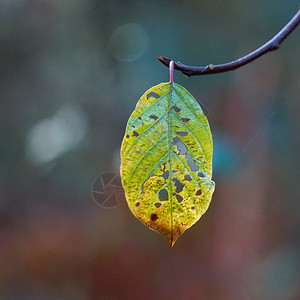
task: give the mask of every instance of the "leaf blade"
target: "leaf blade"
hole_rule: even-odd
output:
[[[128,205],[133,214],[148,227],[164,235],[172,246],[182,233],[196,222],[207,209],[209,205],[214,189],[214,183],[211,179],[212,169],[212,138],[207,120],[200,106],[190,93],[176,83],[162,83],[148,90],[139,100],[134,111],[129,119],[121,148],[121,177]]]

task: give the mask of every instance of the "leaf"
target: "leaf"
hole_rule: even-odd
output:
[[[121,148],[121,172],[122,182],[129,208],[136,217],[148,227],[164,235],[172,247],[183,232],[197,222],[207,209],[210,203],[215,184],[211,179],[212,175],[212,155],[213,149],[212,138],[208,122],[200,106],[190,93],[178,84],[169,82],[160,84],[149,89],[139,100],[134,111],[129,119]]]

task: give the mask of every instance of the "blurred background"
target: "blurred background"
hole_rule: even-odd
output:
[[[206,109],[214,140],[214,177],[216,189],[209,211],[170,248],[163,237],[145,227],[133,217],[124,201],[114,208],[101,207],[92,199],[91,188],[96,177],[107,172],[119,173],[119,150],[127,121],[139,97],[152,86],[168,80],[168,69],[157,61],[156,56],[164,55],[191,65],[201,65],[223,63],[244,55],[262,45],[280,30],[298,10],[299,1],[233,0],[197,1],[193,0],[111,1],[97,0],[0,0],[0,282],[0,299],[167,299],[300,299],[300,158],[300,117],[300,65],[299,61],[300,27],[290,35],[278,51],[269,54],[239,70],[222,74],[187,78],[175,71],[175,81],[187,88]]]

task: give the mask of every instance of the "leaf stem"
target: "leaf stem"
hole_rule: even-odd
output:
[[[169,64],[169,68],[170,80],[171,85],[173,84],[174,80],[174,64],[175,64],[173,60],[171,60]]]
[[[287,37],[300,23],[300,10],[299,10],[290,21],[270,40],[266,43],[257,49],[250,53],[238,59],[224,64],[220,64],[214,65],[215,64],[210,64],[206,66],[189,66],[179,62],[174,63],[174,69],[181,71],[185,75],[189,77],[196,75],[203,75],[221,73],[234,70],[243,66],[255,60],[261,56],[267,53],[278,49],[280,44],[284,41]],[[156,58],[162,63],[170,68],[170,82],[174,82],[171,80],[171,64],[172,60],[165,57],[161,56]],[[172,75],[172,79],[173,81],[173,73]]]

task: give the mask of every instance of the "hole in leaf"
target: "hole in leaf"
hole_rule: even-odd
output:
[[[181,118],[181,121],[185,123],[189,122],[190,120],[190,118]]]
[[[141,152],[140,151],[136,151],[137,154],[141,154]]]
[[[154,204],[156,208],[158,208],[163,204],[159,203],[156,203]]]
[[[181,110],[179,107],[175,106],[173,106],[174,111],[177,113],[179,113]]]
[[[198,172],[197,176],[200,177],[204,177],[203,173],[202,172]]]
[[[176,195],[176,196],[178,203],[182,202],[183,198],[183,197],[177,194]]]
[[[172,181],[173,179],[176,193],[180,193],[183,189],[184,186],[178,178],[173,178]]]
[[[169,171],[165,171],[162,175],[162,176],[164,179],[168,179],[169,175]]]
[[[190,176],[191,175],[185,175],[184,178],[184,180],[191,181],[192,180]]]
[[[161,96],[156,93],[152,91],[153,92],[148,93],[147,95],[147,99],[151,97],[157,98],[161,98],[159,97]]]
[[[186,154],[186,158],[189,166],[191,169],[191,171],[198,171],[198,167],[192,158],[190,154]]]
[[[142,120],[142,118],[140,117],[137,118],[140,120]]]
[[[176,146],[179,152],[178,155],[185,155],[187,152],[187,148],[184,143],[183,143],[179,137],[174,137],[172,142],[171,144]]]
[[[167,201],[168,199],[168,193],[166,189],[163,189],[159,191],[159,195],[158,195],[160,200],[163,201]]]
[[[176,134],[182,136],[183,136],[183,137],[188,135],[188,132],[181,131],[177,131]]]

